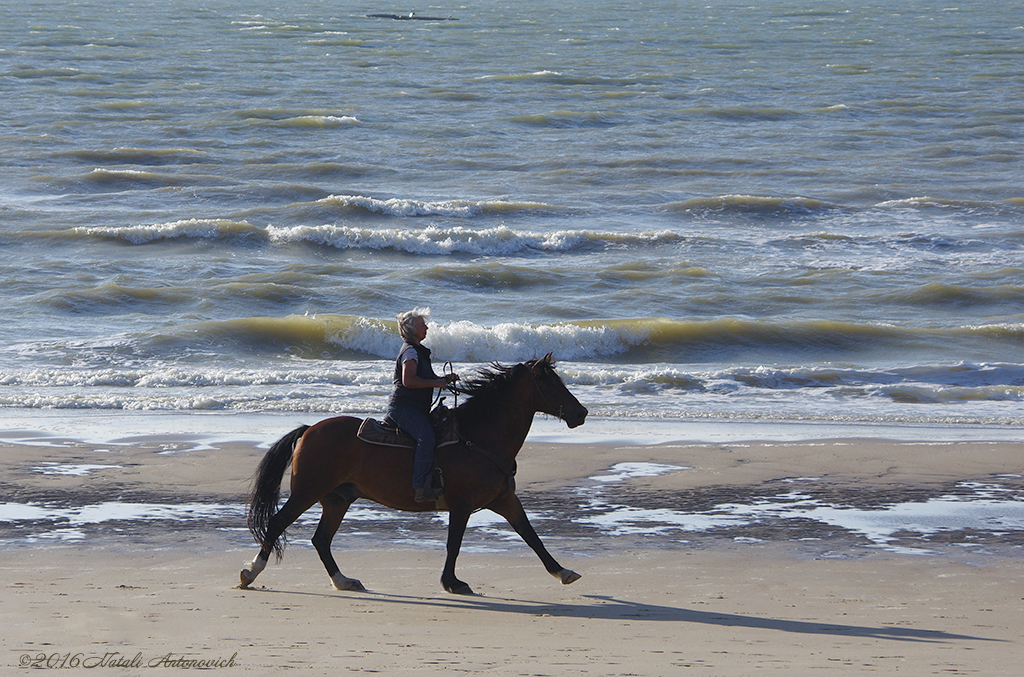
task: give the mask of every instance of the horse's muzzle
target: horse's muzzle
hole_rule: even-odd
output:
[[[562,412],[562,418],[570,429],[575,428],[583,424],[589,412],[584,406],[580,405],[578,409]]]

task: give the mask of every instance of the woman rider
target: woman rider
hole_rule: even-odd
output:
[[[430,487],[430,477],[432,473],[435,438],[433,427],[428,415],[433,399],[433,389],[443,387],[460,379],[455,373],[440,377],[434,373],[430,359],[430,350],[421,344],[427,333],[426,319],[430,309],[418,308],[401,313],[397,317],[400,333],[404,341],[397,359],[394,374],[394,389],[389,399],[387,416],[401,429],[415,437],[416,443],[413,472],[414,499],[418,502],[434,501],[443,494],[443,489]]]

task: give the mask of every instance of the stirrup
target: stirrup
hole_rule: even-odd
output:
[[[444,489],[439,487],[437,488],[428,487],[419,487],[414,490],[414,501],[418,503],[431,502],[435,502],[444,495]]]

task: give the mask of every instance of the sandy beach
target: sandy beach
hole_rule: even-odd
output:
[[[981,505],[995,495],[1020,500],[1020,446],[1009,442],[918,443],[855,439],[707,444],[528,444],[520,455],[519,491],[539,533],[558,560],[584,577],[570,587],[558,584],[508,528],[486,521],[470,529],[458,572],[478,593],[474,598],[448,595],[437,582],[443,562],[444,519],[377,512],[355,513],[335,539],[335,552],[345,574],[361,579],[369,593],[335,592],[308,541],[313,521],[294,524],[284,561],[269,566],[251,590],[237,589],[239,568],[255,554],[239,510],[262,450],[247,442],[196,445],[194,440],[160,436],[125,439],[104,445],[63,440],[14,442],[9,430],[2,455],[4,497],[0,673],[17,674],[32,668],[99,669],[120,674],[146,674],[155,667],[261,672],[292,667],[320,674],[353,672],[527,675],[829,674],[854,671],[888,674],[1017,674],[1024,649],[1019,626],[1024,608],[1024,561],[1019,528],[893,529],[883,535],[784,511],[744,520],[723,506],[755,506],[794,495],[818,512],[827,504],[870,516],[896,505]],[[732,519],[701,529],[678,521],[683,514]],[[86,515],[105,506],[114,513],[145,505],[150,512],[87,520]]]

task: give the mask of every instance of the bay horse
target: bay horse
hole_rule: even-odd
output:
[[[474,594],[470,586],[456,577],[455,566],[470,515],[483,507],[505,518],[513,528],[536,553],[547,571],[566,585],[580,579],[580,575],[559,565],[542,544],[514,490],[515,457],[524,443],[536,413],[541,412],[560,418],[572,429],[582,425],[589,411],[570,393],[554,369],[554,360],[550,355],[506,368],[495,363],[457,389],[470,397],[453,410],[458,422],[459,443],[435,449],[434,464],[442,470],[445,492],[442,502],[415,503],[412,482],[413,450],[369,444],[355,436],[362,420],[346,416],[327,419],[312,426],[300,426],[275,443],[260,462],[249,501],[248,526],[262,550],[240,573],[240,588],[247,588],[267,565],[271,552],[282,558],[285,529],[318,501],[322,507],[322,516],[311,540],[336,590],[366,591],[360,581],[343,575],[331,553],[330,545],[350,505],[357,499],[367,499],[398,510],[419,512],[449,510],[447,555],[441,579],[444,589],[455,594]],[[290,495],[281,509],[277,508],[282,477],[290,462],[292,470]]]

